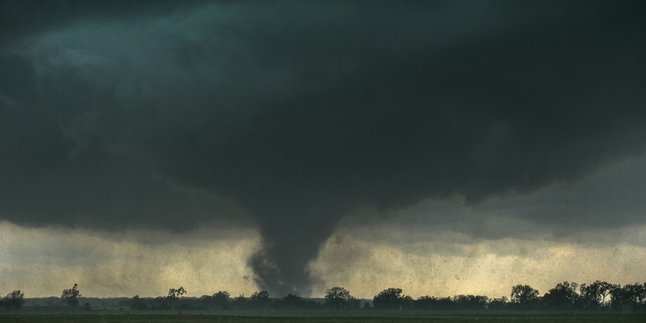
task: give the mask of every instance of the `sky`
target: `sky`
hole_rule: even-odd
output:
[[[264,289],[279,297],[291,292],[319,298],[330,286],[344,285],[357,297],[370,298],[381,289],[400,286],[409,296],[471,294],[508,295],[512,285],[525,282],[544,292],[559,281],[632,283],[646,280],[646,198],[646,9],[640,1],[328,1],[0,1],[0,290],[22,289],[27,297],[54,295],[77,282],[85,296],[164,295],[170,287],[184,286],[192,297],[228,289],[234,296]]]

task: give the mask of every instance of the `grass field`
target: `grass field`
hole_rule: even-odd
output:
[[[205,315],[137,315],[128,314],[110,315],[82,314],[58,314],[52,315],[38,314],[7,314],[0,316],[0,322],[33,323],[55,323],[59,322],[90,323],[141,323],[164,322],[169,323],[178,322],[194,322],[198,323],[215,322],[226,323],[295,322],[315,322],[366,323],[373,322],[377,323],[396,322],[431,322],[435,323],[474,322],[480,323],[485,322],[515,322],[519,323],[542,322],[577,322],[589,323],[600,322],[629,323],[646,322],[646,314],[638,315],[623,314],[605,315],[479,315],[434,315],[422,317],[324,317],[306,316],[302,317],[284,316],[227,316]]]

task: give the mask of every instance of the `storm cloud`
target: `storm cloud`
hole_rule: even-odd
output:
[[[504,193],[529,194],[550,185],[575,181],[603,166],[641,155],[646,147],[646,40],[646,10],[640,2],[509,2],[505,1],[385,2],[255,2],[135,2],[58,4],[5,1],[1,34],[8,40],[0,49],[0,217],[19,224],[77,226],[113,230],[136,227],[187,230],[214,221],[244,222],[259,228],[265,247],[249,260],[260,286],[277,293],[308,290],[310,283],[306,267],[343,217],[367,209],[385,214],[431,199],[459,197],[472,206]],[[619,227],[643,222],[643,217],[633,216],[612,220]],[[584,219],[587,213],[571,213]]]

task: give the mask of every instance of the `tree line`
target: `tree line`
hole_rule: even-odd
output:
[[[402,288],[388,288],[381,291],[370,300],[361,300],[354,297],[345,287],[332,287],[326,291],[323,300],[307,299],[293,293],[281,298],[271,298],[268,291],[258,291],[247,297],[243,295],[233,297],[226,291],[219,291],[211,295],[205,295],[198,297],[185,297],[188,291],[182,287],[169,289],[168,295],[154,298],[142,298],[137,295],[119,304],[135,310],[179,310],[200,309],[239,310],[279,310],[302,309],[341,310],[431,310],[479,311],[486,310],[500,311],[509,310],[538,311],[545,310],[571,311],[575,310],[588,311],[646,311],[646,282],[622,285],[599,281],[588,284],[580,284],[566,281],[557,284],[542,295],[538,290],[528,285],[517,285],[512,287],[509,297],[491,298],[481,295],[458,295],[451,297],[422,296],[415,299],[403,293]],[[24,295],[20,290],[15,290],[0,299],[0,309],[20,309],[25,302]],[[77,283],[72,288],[64,289],[61,294],[62,303],[72,307],[78,307],[82,296]],[[85,309],[90,309],[86,302]]]
[[[571,310],[592,311],[646,311],[646,282],[622,285],[599,281],[588,284],[580,284],[565,281],[557,284],[543,295],[536,289],[528,285],[517,285],[512,287],[509,297],[492,298],[482,295],[458,295],[451,297],[422,296],[416,299],[404,294],[402,288],[388,288],[381,291],[370,300],[357,299],[344,287],[333,287],[327,290],[322,301],[304,298],[294,294],[289,294],[282,298],[271,298],[267,291],[258,291],[247,297],[240,295],[234,298],[227,291],[219,291],[211,295],[206,295],[196,298],[178,298],[170,289],[169,296],[144,299],[136,296],[123,304],[135,309],[175,309],[206,308],[247,310],[252,309],[274,309],[278,310],[293,309],[357,310],[361,309],[384,310],[453,310],[457,311],[472,310],[489,310],[498,311],[511,310],[534,311],[548,310],[567,311]]]

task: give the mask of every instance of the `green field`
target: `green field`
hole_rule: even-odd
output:
[[[207,322],[238,323],[251,322],[255,323],[268,322],[344,322],[352,323],[369,322],[432,322],[437,323],[448,322],[516,322],[520,323],[527,322],[591,322],[598,322],[629,323],[646,322],[646,315],[615,314],[611,315],[487,315],[435,315],[420,317],[354,317],[330,316],[326,317],[306,316],[301,317],[287,316],[227,316],[205,315],[136,315],[128,314],[108,315],[86,314],[72,315],[58,314],[54,315],[18,314],[0,315],[0,322],[38,323],[71,322],[78,323],[87,322],[106,323],[113,322],[117,323],[178,322]]]

